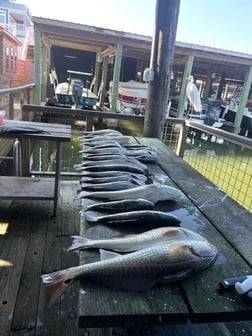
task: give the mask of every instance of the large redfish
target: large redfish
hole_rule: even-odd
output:
[[[42,281],[45,287],[46,293],[46,306],[49,307],[57,300],[72,283],[76,279],[88,280],[106,286],[120,289],[137,290],[145,291],[160,282],[170,282],[180,280],[206,268],[213,262],[217,254],[216,248],[208,242],[200,241],[188,241],[190,242],[165,243],[123,255],[119,255],[114,252],[103,251],[109,255],[109,259],[99,261],[70,268],[48,274],[42,275]]]

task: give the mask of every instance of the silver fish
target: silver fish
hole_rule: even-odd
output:
[[[99,165],[95,165],[95,164],[91,166],[85,167],[82,166],[82,171],[86,169],[87,170],[95,172],[104,171],[109,171],[113,170],[122,171],[140,174],[145,174],[146,172],[147,171],[137,166],[135,166],[132,164],[119,164],[107,163],[101,166]],[[146,167],[148,170],[147,166]]]
[[[109,160],[91,161],[86,160],[80,164],[82,165],[80,166],[85,167],[96,166],[113,165],[133,165],[140,168],[145,171],[147,172],[148,171],[148,167],[147,166],[136,159],[132,158],[122,157],[123,158],[118,158],[111,160]]]
[[[46,308],[53,304],[75,280],[79,279],[91,281],[109,287],[114,287],[119,289],[138,290],[145,291],[160,282],[170,282],[180,280],[190,276],[208,267],[215,259],[217,254],[217,250],[212,244],[202,241],[188,241],[190,242],[164,243],[122,255],[115,254],[115,252],[105,253],[108,259],[65,269],[41,276],[42,282],[45,287]]]
[[[90,147],[92,148],[84,149],[83,148],[82,153],[98,155],[97,154],[109,155],[114,154],[127,154],[127,149],[126,149],[123,147],[119,147],[101,148],[94,148]]]
[[[122,147],[118,142],[114,141],[110,140],[112,141],[99,141],[87,142],[83,141],[82,144],[84,149],[89,149],[91,147],[93,149],[109,148],[112,147],[122,148]]]
[[[113,191],[118,190],[129,189],[138,186],[144,185],[146,183],[142,180],[134,179],[135,178],[131,178],[127,180],[120,180],[118,179],[117,181],[102,183],[81,183],[81,190],[98,191]]]
[[[93,143],[91,142],[104,141],[115,141],[121,145],[129,143],[131,137],[130,136],[118,135],[97,135],[91,138],[87,138],[83,137],[82,140],[88,142]]]
[[[103,183],[113,182],[120,181],[127,181],[130,179],[135,179],[140,180],[144,182],[146,182],[148,178],[146,175],[140,174],[133,174],[121,172],[121,174],[115,176],[99,177],[95,177],[83,176],[80,178],[80,182],[83,183],[90,183],[94,184]]]
[[[136,210],[149,210],[154,209],[154,203],[145,199],[123,199],[125,200],[112,201],[106,202],[96,203],[89,205],[86,206],[86,210],[94,211],[98,210],[99,211],[121,212],[125,211],[126,212]]]
[[[80,175],[83,176],[96,178],[99,177],[112,177],[119,176],[123,174],[123,175],[127,175],[131,176],[133,173],[135,176],[135,173],[128,172],[122,171],[111,170],[103,171],[95,171],[83,170]],[[145,174],[136,174],[137,176],[140,175],[145,176]],[[76,169],[76,166],[75,167]]]
[[[100,129],[102,130],[88,131],[83,131],[82,134],[83,136],[88,137],[93,137],[99,135],[120,135],[121,137],[122,133],[120,131],[112,129]]]
[[[156,153],[152,153],[148,152],[146,153],[141,153],[139,156],[139,154],[131,156],[129,157],[133,157],[141,162],[156,162],[157,160],[157,155]]]
[[[151,210],[138,210],[134,211],[124,212],[119,213],[97,216],[97,214],[93,212],[88,211],[84,212],[85,220],[91,223],[97,223],[112,224],[114,223],[122,225],[126,223],[143,226],[151,224],[152,225],[169,225],[169,223],[173,225],[179,225],[180,221],[176,216],[166,212]]]
[[[104,249],[113,250],[119,252],[129,252],[138,250],[149,247],[155,245],[161,244],[164,242],[188,242],[193,240],[200,241],[208,241],[200,235],[193,231],[184,228],[178,227],[163,227],[161,228],[154,229],[141,233],[132,235],[126,235],[123,237],[114,237],[111,239],[89,239],[85,237],[81,236],[71,236],[72,240],[72,245],[68,249],[68,251],[73,251],[92,248]]]
[[[155,203],[159,201],[171,200],[175,200],[179,198],[183,195],[181,191],[177,188],[165,185],[159,184],[151,184],[137,187],[126,190],[116,191],[98,192],[94,192],[84,193],[80,192],[80,197],[87,198],[93,198],[111,200],[120,200],[129,198],[130,199],[138,198],[142,198],[146,199]]]
[[[106,155],[100,154],[96,155],[90,154],[82,154],[82,158],[90,161],[95,161],[106,160],[110,160],[126,157],[126,155],[124,154],[116,154]]]

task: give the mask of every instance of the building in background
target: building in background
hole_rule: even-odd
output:
[[[33,33],[33,25],[28,7],[22,4],[9,0],[0,0],[0,53],[2,57],[0,59],[0,88],[20,86],[25,84],[32,83],[34,80],[33,72],[34,73],[32,60],[29,59],[29,48],[34,46]]]

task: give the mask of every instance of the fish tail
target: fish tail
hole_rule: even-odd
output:
[[[68,253],[70,251],[74,251],[84,249],[87,245],[89,241],[90,240],[86,238],[81,236],[71,236],[72,240],[72,245],[67,249]]]
[[[91,211],[86,211],[84,214],[86,222],[87,221],[93,223],[98,222],[98,217],[94,215],[95,214]]]
[[[65,291],[72,283],[74,279],[69,276],[67,276],[67,270],[62,270],[47,274],[41,276],[43,286],[44,284],[45,294],[45,308],[47,309],[54,304],[54,303]]]

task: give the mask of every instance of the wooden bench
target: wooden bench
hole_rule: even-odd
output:
[[[0,176],[0,199],[20,200],[39,199],[54,200],[54,206],[53,215],[56,215],[57,209],[57,203],[59,192],[61,165],[62,142],[66,142],[71,140],[71,126],[65,125],[33,122],[14,120],[4,120],[3,127],[22,127],[31,126],[43,131],[38,133],[15,131],[17,132],[9,132],[0,129],[0,138],[15,139],[17,138],[21,140],[22,174],[23,176],[14,177],[10,176]],[[55,168],[54,178],[37,178],[29,177],[30,173],[30,140],[35,140],[52,141],[56,142],[56,170]]]

